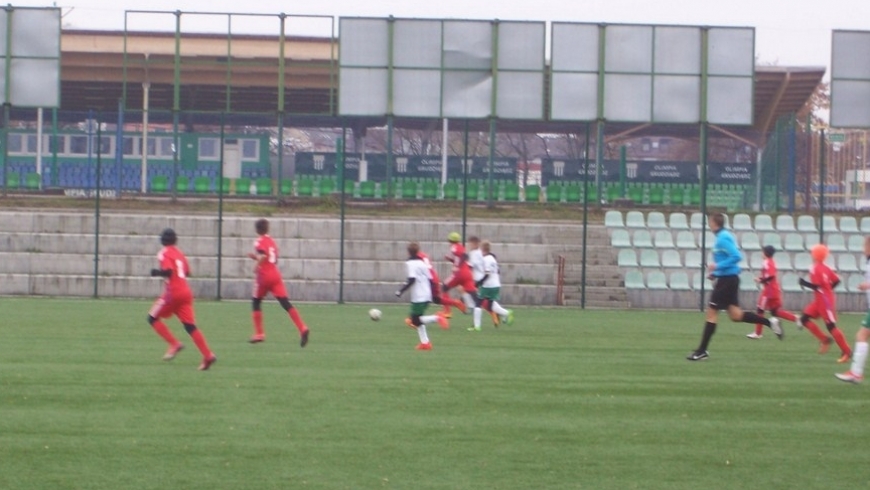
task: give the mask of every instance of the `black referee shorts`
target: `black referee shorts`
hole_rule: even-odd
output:
[[[728,309],[731,305],[739,306],[739,284],[740,280],[738,275],[730,275],[717,277],[710,295],[709,302],[710,307],[717,310],[723,310]]]

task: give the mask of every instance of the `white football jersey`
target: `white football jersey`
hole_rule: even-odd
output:
[[[866,282],[870,282],[870,257],[868,257],[865,264],[865,270],[864,281]],[[870,309],[870,290],[869,290],[865,292],[868,303],[868,309]]]
[[[431,286],[430,282],[432,278],[430,271],[430,266],[423,260],[419,258],[406,260],[407,277],[415,279],[415,281],[410,288],[410,301],[414,303],[432,302],[432,297]]]
[[[468,250],[468,261],[471,267],[473,280],[476,282],[482,278],[484,274],[484,260],[482,252],[478,249],[473,250]]]
[[[489,288],[493,288],[500,287],[501,283],[500,282],[499,268],[495,255],[489,254],[483,257],[484,272],[487,276],[486,280],[483,282],[482,287]]]

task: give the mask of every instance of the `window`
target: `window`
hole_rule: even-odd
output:
[[[136,140],[138,138],[132,137],[123,137],[123,155],[128,156],[138,155],[137,149]]]
[[[139,155],[143,154],[143,141],[147,141],[147,154],[149,157],[156,156],[156,151],[157,145],[156,138],[151,137],[146,140],[139,139]]]
[[[83,155],[88,153],[88,137],[83,135],[71,135],[69,138],[69,153],[74,154],[83,154]]]
[[[259,141],[254,139],[241,139],[242,160],[249,161],[259,161]]]
[[[173,138],[167,138],[159,138],[160,142],[160,155],[168,158],[172,158],[175,152],[175,146]]]
[[[99,149],[100,153],[104,156],[109,155],[113,155],[112,148],[112,141],[113,137],[109,136],[102,136],[100,139],[100,144]]]
[[[219,159],[219,139],[215,138],[199,138],[199,150],[198,152],[200,160],[215,160]]]
[[[25,136],[26,140],[26,153],[33,154],[37,153],[37,134],[29,134]]]
[[[52,153],[56,152],[60,154],[66,153],[66,147],[65,143],[66,141],[66,137],[61,135],[49,137],[49,144],[48,151]]]
[[[9,153],[23,153],[24,147],[23,149],[22,139],[24,135],[21,134],[9,133],[7,137],[7,144]]]

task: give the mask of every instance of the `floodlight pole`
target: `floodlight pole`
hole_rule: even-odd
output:
[[[344,185],[345,163],[346,156],[345,155],[346,138],[347,130],[346,125],[343,120],[342,125],[342,136],[337,146],[338,158],[339,184],[341,190],[340,221],[340,251],[339,274],[339,291],[338,304],[344,304],[344,287],[345,247],[345,198]]]
[[[699,138],[700,196],[701,218],[701,265],[700,269],[701,278],[700,282],[699,309],[704,310],[705,281],[706,273],[706,255],[707,245],[706,241],[707,213],[707,189],[708,129],[707,117],[708,113],[708,74],[709,58],[708,54],[709,38],[709,28],[703,28],[701,32],[701,88]]]
[[[583,155],[584,162],[583,182],[584,187],[583,198],[583,226],[581,276],[581,308],[585,310],[586,298],[586,282],[587,260],[587,236],[588,214],[588,173],[590,138],[590,126],[587,122],[585,125],[585,136],[584,141],[585,147]]]
[[[789,120],[788,145],[788,158],[789,162],[788,185],[788,193],[789,197],[788,204],[789,213],[794,213],[795,209],[796,175],[796,133],[797,127],[795,117],[793,114]]]
[[[179,127],[180,96],[181,56],[181,11],[175,11],[176,20],[175,39],[174,57],[173,102],[173,168],[172,197],[174,201],[177,197],[179,172],[179,135],[178,131]]]
[[[279,67],[278,80],[278,123],[277,176],[277,185],[272,187],[277,187],[276,199],[280,201],[283,191],[283,187],[282,183],[283,179],[284,148],[283,139],[284,134],[285,102],[285,44],[286,14],[282,13],[279,16],[280,25],[279,40],[279,58],[278,63]]]
[[[464,154],[462,162],[463,180],[462,212],[462,235],[463,243],[465,243],[466,236],[467,216],[467,211],[468,197],[467,193],[468,183],[468,156],[469,134],[469,120],[465,119],[464,136]]]
[[[820,135],[819,186],[819,219],[820,223],[819,232],[819,243],[824,243],[824,228],[823,223],[824,219],[824,208],[826,173],[826,162],[827,144],[825,130],[821,129]]]
[[[219,180],[217,185],[218,197],[218,219],[217,226],[218,230],[217,245],[217,291],[216,298],[219,302],[222,298],[221,284],[222,270],[222,263],[223,217],[223,213],[224,195],[223,191],[224,171],[224,161],[225,155],[224,150],[225,142],[225,113],[221,113],[220,118],[220,144],[219,149],[220,161]]]
[[[101,163],[102,159],[101,142],[102,135],[100,122],[94,119],[92,110],[89,114],[89,126],[91,121],[96,121],[97,128],[96,137],[96,153],[95,206],[95,237],[94,260],[94,281],[93,298],[99,298],[99,253],[100,231],[100,202],[101,180]],[[92,132],[89,130],[89,147],[92,147]]]
[[[387,115],[387,122],[386,163],[386,183],[385,192],[382,186],[382,197],[385,197],[390,204],[394,198],[393,179],[393,137],[394,121],[392,115]]]

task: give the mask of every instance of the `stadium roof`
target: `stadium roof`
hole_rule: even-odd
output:
[[[171,110],[174,96],[175,58],[175,37],[173,33],[63,30],[61,45],[61,107],[63,111],[96,111],[115,112],[126,90],[127,110],[141,109],[143,98],[143,82],[148,81],[151,114]],[[182,111],[225,112],[243,114],[274,113],[278,110],[279,42],[277,36],[232,36],[205,34],[182,34],[180,46],[180,98]],[[341,119],[335,116],[337,77],[337,43],[328,38],[287,37],[285,41],[285,112],[305,124],[333,127],[341,125]],[[754,88],[754,126],[719,128],[740,138],[759,144],[778,117],[799,111],[807,102],[825,74],[825,67],[797,67],[757,66]],[[690,136],[697,133],[697,125],[679,126],[610,124],[606,125],[608,135],[631,134]],[[576,132],[584,124],[547,122],[499,121],[501,131],[555,132]],[[385,125],[383,118],[355,119],[351,124],[355,128]],[[400,120],[396,124],[412,127],[432,124],[426,121]],[[488,124],[483,121],[472,121],[475,130],[484,130]]]

